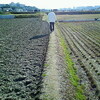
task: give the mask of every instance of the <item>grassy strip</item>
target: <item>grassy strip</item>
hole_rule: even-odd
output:
[[[17,18],[42,18],[43,17],[43,13],[42,12],[38,12],[33,14],[12,14],[9,12],[0,12],[0,15],[14,15],[16,19]]]
[[[70,81],[75,88],[75,96],[76,100],[86,100],[86,97],[85,97],[83,89],[81,85],[79,85],[79,78],[76,72],[76,70],[74,66],[74,64],[70,56],[70,54],[68,50],[68,48],[66,44],[66,42],[63,37],[62,37],[60,33],[61,33],[58,27],[60,41],[61,45],[62,46],[65,57],[65,63],[67,64],[67,68],[66,71],[69,72],[69,77]]]
[[[9,12],[0,12],[0,15],[8,15],[12,13]]]
[[[37,18],[38,16],[38,18],[42,17],[41,13],[37,13],[33,14],[12,14],[15,15],[15,18]]]
[[[43,16],[42,20],[43,20],[48,22],[48,16],[44,13],[43,12]]]

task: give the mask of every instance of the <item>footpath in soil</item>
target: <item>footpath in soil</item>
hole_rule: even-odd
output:
[[[66,72],[66,64],[64,62],[64,57],[61,45],[59,39],[58,35],[58,31],[56,27],[54,32],[53,30],[53,32],[50,35],[50,40],[49,38],[50,42],[49,40],[48,50],[45,63],[44,66],[44,71],[43,75],[44,77],[43,82],[44,80],[42,91],[43,92],[41,96],[41,99],[44,100],[74,100],[74,89],[72,85],[71,85],[69,80],[68,78],[68,74]]]

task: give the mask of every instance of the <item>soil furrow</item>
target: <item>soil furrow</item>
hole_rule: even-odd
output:
[[[77,59],[78,64],[83,68],[83,70],[84,70],[89,80],[91,82],[90,84],[91,84],[91,86],[94,88],[93,84],[94,84],[98,86],[96,87],[97,89],[95,91],[96,94],[98,91],[100,91],[100,89],[99,89],[99,77],[93,69],[91,69],[91,66],[89,64],[88,60],[86,64],[86,60],[85,60],[88,56],[87,56],[87,52],[84,53],[84,52],[82,52],[84,56],[86,56],[86,58],[83,57],[82,59],[80,59],[81,57],[79,53],[82,49],[79,49],[79,48],[83,48],[74,42],[78,42],[78,40],[75,41],[73,40],[74,39],[74,37],[73,38],[71,37],[73,34],[70,34],[71,32],[69,31],[67,32],[67,30],[66,29],[64,29],[64,27],[63,26],[59,26],[62,27],[61,30],[62,30],[64,37],[66,37],[66,40],[67,40],[68,44],[72,45],[71,41],[73,41],[73,45],[75,43],[76,46],[75,46],[75,48],[72,46],[71,50],[72,50],[72,53],[74,51],[75,52],[74,54],[75,54],[75,56],[78,55],[79,58]],[[76,48],[79,49],[79,52],[76,52],[76,50],[74,50]],[[90,68],[91,70],[89,70],[89,66],[90,66]],[[90,62],[94,62],[92,60]],[[94,65],[92,67],[94,67],[95,68],[95,66]],[[65,33],[67,33],[66,35]],[[88,66],[87,68],[86,66]],[[98,77],[98,80],[97,77]],[[64,31],[64,30],[66,30]],[[77,38],[77,39],[79,39]],[[84,59],[82,60],[82,59]],[[92,75],[94,75],[92,76]],[[69,35],[68,35],[69,34]],[[68,38],[69,38],[69,39]],[[69,41],[69,42],[68,42]],[[71,47],[71,46],[70,47]],[[73,50],[72,49],[73,49]],[[84,49],[83,49],[84,50]],[[75,58],[75,57],[74,57]],[[75,60],[76,61],[76,60]],[[94,64],[94,63],[93,63]],[[84,68],[85,67],[85,68]],[[96,83],[95,83],[96,82]],[[98,97],[98,96],[97,97]]]

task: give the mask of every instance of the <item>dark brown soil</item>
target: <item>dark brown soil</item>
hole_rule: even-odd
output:
[[[21,19],[15,19],[7,20],[9,19],[0,20],[0,100],[38,100],[39,97],[41,93],[42,76],[43,68],[44,70],[43,66],[47,49],[48,45],[49,37],[49,30],[48,23],[38,18],[29,18],[23,19],[25,18]]]

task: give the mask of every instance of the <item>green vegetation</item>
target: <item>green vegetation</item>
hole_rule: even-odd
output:
[[[15,15],[15,18],[41,18],[42,16],[42,14],[40,13],[37,13],[33,14],[12,14]]]
[[[59,32],[59,34],[61,45],[63,49],[65,57],[65,62],[67,65],[66,70],[69,74],[69,78],[72,84],[75,88],[75,90],[76,94],[75,92],[76,96],[75,94],[76,100],[86,100],[86,97],[85,97],[83,89],[81,85],[79,85],[79,80],[78,76],[76,72],[76,70],[74,66],[74,64],[70,56],[70,54],[67,47],[66,43],[63,37],[61,36],[60,31],[58,28]]]
[[[48,67],[50,65],[48,64],[44,64],[45,67]]]
[[[43,13],[39,12],[32,14],[12,14],[9,12],[0,12],[0,15],[15,15],[15,18],[42,18],[43,17]]]
[[[43,12],[43,16],[42,20],[48,21],[48,16],[44,13]]]
[[[0,15],[5,15],[12,14],[10,12],[0,12]]]

